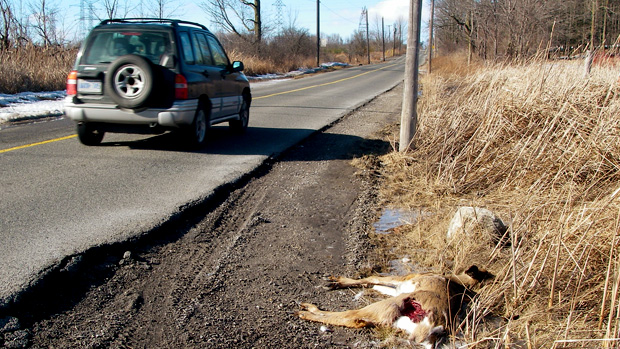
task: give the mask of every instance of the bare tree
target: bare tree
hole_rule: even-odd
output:
[[[33,21],[32,25],[35,31],[43,42],[45,46],[55,45],[59,43],[56,31],[56,27],[60,11],[58,6],[53,1],[47,0],[34,0],[30,5]]]
[[[575,30],[578,25],[580,33],[586,27],[590,30],[592,6],[584,6],[584,0],[549,0],[545,1],[533,0],[436,0],[436,38],[442,48],[447,50],[462,49],[466,46],[483,58],[503,56],[514,57],[528,56],[548,46],[550,38],[560,41],[568,42],[583,41],[576,39]],[[609,0],[610,3],[619,1]],[[553,29],[554,35],[550,35]]]
[[[11,45],[11,29],[14,24],[15,26],[15,20],[12,8],[10,3],[6,0],[0,0],[0,26],[1,24],[0,33],[0,50],[9,48]]]
[[[167,18],[174,17],[176,12],[177,12],[181,5],[177,1],[173,0],[151,0],[148,4],[149,13],[156,18]]]
[[[304,28],[300,29],[293,27],[286,27],[268,41],[267,49],[262,53],[269,57],[274,62],[279,65],[295,64],[303,61],[304,57],[309,57],[316,53],[316,37],[310,34],[308,30]],[[300,65],[287,67],[290,69],[297,69]]]
[[[203,10],[213,18],[214,23],[228,32],[233,33],[239,37],[246,39],[249,33],[252,33],[252,42],[256,44],[260,44],[262,40],[263,23],[261,17],[261,0],[206,0],[199,4]]]
[[[118,16],[118,12],[119,0],[103,0],[102,3],[105,15],[105,18],[111,18],[109,19],[115,18]]]

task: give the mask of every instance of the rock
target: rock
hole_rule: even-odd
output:
[[[479,237],[488,237],[491,243],[497,243],[507,231],[506,225],[494,213],[487,209],[475,207],[459,207],[451,221],[447,234],[449,240],[459,236],[465,236],[482,235]]]

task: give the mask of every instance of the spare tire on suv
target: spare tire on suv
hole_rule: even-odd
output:
[[[105,93],[117,103],[120,107],[132,109],[140,108],[146,106],[153,94],[156,76],[154,67],[149,60],[141,56],[133,54],[129,54],[120,57],[111,63],[105,77],[104,87]]]

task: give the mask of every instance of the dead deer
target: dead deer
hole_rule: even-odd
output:
[[[333,289],[352,287],[369,287],[373,286],[376,290],[392,297],[374,303],[360,309],[337,312],[322,311],[315,305],[307,303],[301,303],[303,310],[296,313],[302,319],[333,325],[357,328],[372,326],[390,326],[403,330],[409,334],[411,340],[431,348],[439,346],[446,338],[447,332],[455,322],[459,309],[476,294],[470,289],[484,280],[493,278],[492,274],[473,265],[462,274],[443,275],[430,273],[414,274],[403,276],[372,276],[357,280],[344,277],[330,277],[328,288]]]

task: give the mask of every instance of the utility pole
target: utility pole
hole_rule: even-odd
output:
[[[396,56],[396,39],[397,27],[395,22],[394,24],[393,41],[393,56]],[[400,56],[400,52],[399,50],[399,54]]]
[[[320,65],[320,46],[321,42],[320,33],[320,2],[321,1],[317,0],[316,4],[317,8],[317,67],[321,66]]]
[[[383,61],[387,60],[386,59],[385,54],[385,32],[384,17],[382,17],[382,43]]]
[[[433,30],[434,8],[434,1],[436,0],[430,0],[430,9],[429,30],[429,36],[428,57],[428,74],[431,74],[432,70],[432,60],[434,44],[433,39]]]
[[[389,44],[391,29],[391,25],[387,25],[387,30],[388,42],[388,46]],[[395,55],[393,51],[392,56],[393,58]]]
[[[367,52],[368,64],[372,63],[371,62],[370,57],[370,53],[369,34],[369,27],[368,16],[368,12],[366,8],[364,8],[365,17],[366,25],[366,34]]]
[[[421,20],[422,0],[410,0],[406,62],[404,82],[404,90],[401,120],[399,151],[403,152],[409,149],[410,144],[415,134],[417,125],[417,111],[418,85],[419,47],[421,24]]]

